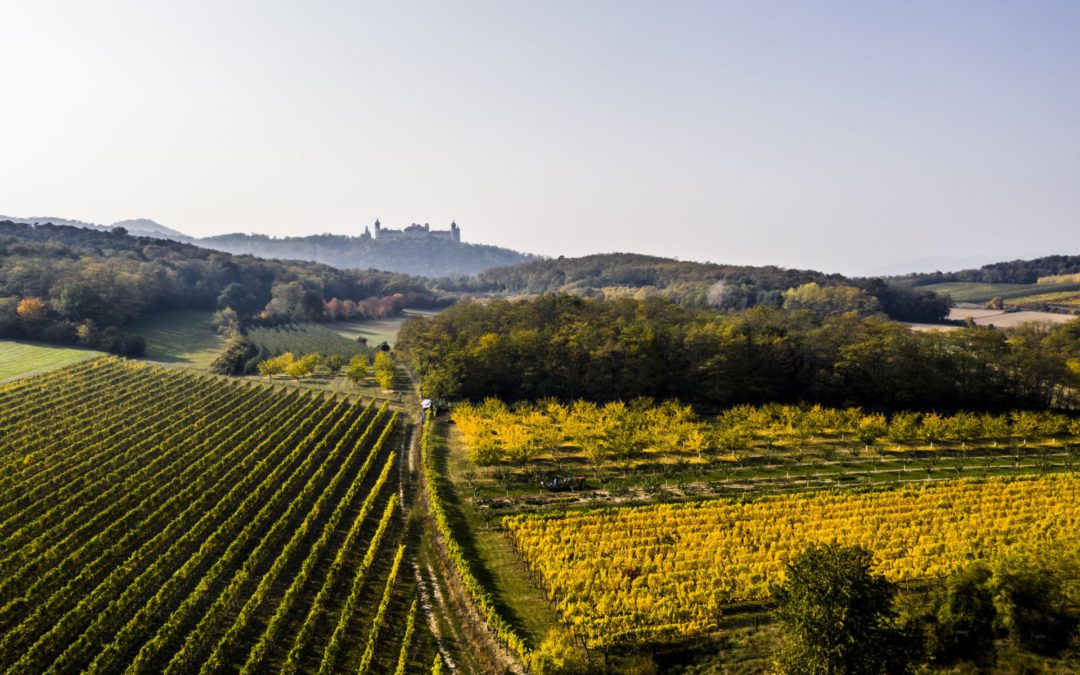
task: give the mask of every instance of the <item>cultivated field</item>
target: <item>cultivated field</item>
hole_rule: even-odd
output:
[[[64,347],[26,341],[0,340],[0,381],[31,375],[100,356],[100,352],[80,348]]]
[[[1074,291],[1060,291],[1056,292],[1027,296],[1005,302],[1005,304],[1013,306],[1028,307],[1034,307],[1042,305],[1051,305],[1070,308],[1080,308],[1080,292]]]
[[[950,296],[955,302],[986,303],[995,297],[999,297],[1006,301],[1019,299],[1032,296],[1068,291],[1080,291],[1080,284],[1076,283],[1051,284],[1047,283],[1033,284],[997,284],[966,282],[948,282],[923,286],[921,288]]]
[[[727,609],[735,604],[767,600],[771,585],[780,581],[785,562],[811,541],[862,545],[877,554],[879,570],[896,581],[915,581],[945,576],[977,560],[1007,557],[1015,553],[1080,547],[1080,476],[1069,474],[1033,479],[969,481],[864,493],[822,493],[768,497],[747,501],[720,501],[505,518],[503,525],[570,629],[594,647],[682,639],[714,630]]]
[[[952,320],[964,320],[971,318],[977,326],[994,326],[1000,328],[1009,328],[1028,323],[1051,325],[1068,322],[1078,318],[1074,315],[1061,313],[1034,311],[1009,311],[967,308],[952,308],[948,318]]]
[[[392,672],[398,667],[414,669],[411,632],[398,629],[414,611],[411,577],[402,568],[406,528],[398,505],[397,452],[401,439],[396,415],[383,406],[306,391],[289,391],[112,358],[102,358],[0,386],[0,462],[5,466],[0,491],[0,670],[15,672]]]
[[[952,307],[947,318],[950,320],[955,320],[964,321],[969,318],[976,321],[1002,315],[1005,311],[994,309],[989,309],[978,307]]]
[[[920,323],[904,322],[904,325],[908,326],[911,330],[918,332],[954,331],[962,328],[959,326],[944,324],[930,324]]]
[[[464,481],[480,510],[542,508],[550,504],[575,505],[602,502],[654,501],[709,496],[948,480],[961,477],[1011,476],[1020,473],[1070,471],[1080,463],[1080,422],[1059,414],[1018,412],[1002,415],[900,413],[890,417],[860,410],[780,405],[737,406],[714,418],[700,418],[690,407],[671,401],[654,405],[594,404],[581,401],[566,405],[552,401],[509,408],[492,400],[478,406],[459,405],[452,414],[461,443],[450,467]],[[575,477],[569,489],[543,489],[540,482],[555,477]]]
[[[554,400],[509,405],[491,398],[477,405],[458,404],[451,413],[453,425],[436,425],[430,436],[431,484],[438,485],[447,539],[453,539],[478,587],[478,601],[503,642],[527,661],[536,657],[556,625],[571,632],[574,644],[596,648],[616,660],[641,652],[652,654],[661,668],[695,659],[728,673],[767,671],[778,644],[770,613],[770,593],[786,562],[813,540],[865,545],[878,555],[878,569],[914,593],[977,560],[1013,561],[1018,554],[1051,554],[1080,543],[1075,527],[1080,521],[1080,422],[1068,415],[1019,411],[1007,414],[872,413],[860,409],[786,405],[736,406],[715,417],[703,417],[678,402],[561,403]],[[744,645],[727,653],[733,639]]]

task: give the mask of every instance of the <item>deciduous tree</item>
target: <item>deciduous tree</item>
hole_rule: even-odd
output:
[[[47,318],[48,309],[46,303],[39,298],[33,297],[29,297],[21,299],[17,306],[17,314],[25,330],[29,333],[35,333],[40,330]]]
[[[351,358],[345,370],[345,376],[349,381],[355,385],[359,385],[368,377],[369,371],[367,358],[362,355],[356,355]]]
[[[874,572],[872,554],[862,547],[830,544],[811,544],[787,565],[785,581],[775,590],[776,614],[786,641],[778,662],[785,673],[802,674],[869,675],[904,672],[907,668],[904,637],[896,625],[893,605],[897,587],[882,575]]]
[[[380,387],[385,390],[390,390],[393,385],[395,370],[395,366],[392,358],[388,353],[379,351],[376,355],[374,361],[374,370],[375,378]]]
[[[286,372],[286,368],[293,364],[295,357],[291,352],[286,352],[276,357],[268,358],[258,363],[257,368],[259,373],[268,377]]]
[[[285,366],[284,371],[286,375],[295,379],[299,380],[309,376],[314,373],[315,369],[319,364],[320,358],[318,354],[309,354],[300,358]]]

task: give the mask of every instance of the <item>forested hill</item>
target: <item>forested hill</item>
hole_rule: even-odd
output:
[[[700,283],[722,281],[731,285],[753,285],[771,289],[785,289],[812,281],[821,283],[845,281],[840,274],[827,274],[810,270],[793,270],[770,266],[754,267],[683,261],[654,256],[630,253],[609,253],[573,258],[562,257],[535,261],[509,267],[490,270],[481,275],[481,280],[513,292],[535,293],[621,286],[636,288],[650,287],[674,289],[684,284],[697,288]]]
[[[683,261],[631,253],[613,253],[580,257],[537,260],[514,266],[489,270],[478,276],[476,290],[516,294],[538,294],[554,292],[597,297],[661,297],[688,307],[740,310],[757,306],[783,306],[791,301],[789,290],[813,284],[828,289],[825,294],[847,293],[849,298],[866,300],[863,306],[871,306],[898,320],[921,322],[939,321],[948,314],[948,300],[929,292],[911,288],[908,284],[888,283],[880,279],[851,279],[842,275],[769,266],[743,266]]]
[[[281,260],[315,261],[341,269],[379,270],[432,278],[472,276],[489,269],[535,260],[536,256],[490,245],[457,242],[433,238],[374,239],[370,236],[349,236],[328,234],[277,238],[265,235],[236,233],[200,238],[193,237],[144,218],[121,221],[107,225],[54,217],[17,218],[0,215],[0,220],[29,225],[62,225],[105,232],[120,226],[132,235],[178,241],[238,255],[250,255]]]
[[[275,238],[257,234],[228,234],[201,239],[198,243],[211,248],[238,254],[249,254],[269,258],[318,261],[342,269],[376,269],[435,278],[444,277],[472,276],[491,268],[512,265],[534,259],[534,256],[495,246],[456,242],[435,238],[381,239],[324,234],[300,237]]]
[[[237,321],[260,314],[271,320],[316,320],[323,317],[331,300],[356,302],[376,298],[392,299],[395,305],[428,306],[439,304],[441,297],[429,288],[428,280],[390,272],[343,270],[319,263],[262,259],[252,256],[240,256],[164,239],[130,236],[120,229],[110,232],[68,226],[23,224],[0,220],[0,337],[28,337],[56,343],[77,344],[120,353],[138,353],[138,340],[123,333],[124,327],[145,313],[181,308],[228,309]]]
[[[1080,255],[1055,255],[1029,260],[1018,260],[988,264],[979,268],[946,273],[940,272],[906,275],[900,278],[922,285],[949,282],[959,282],[1001,284],[1033,284],[1045,278],[1080,274]]]

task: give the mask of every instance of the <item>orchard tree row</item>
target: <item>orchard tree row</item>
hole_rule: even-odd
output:
[[[379,386],[385,390],[392,389],[396,368],[393,360],[388,353],[380,351],[375,354],[373,361],[369,361],[367,356],[358,354],[347,360],[339,354],[333,354],[329,356],[313,353],[298,356],[289,351],[258,363],[257,368],[259,374],[272,378],[281,375],[300,380],[317,375],[335,376],[342,375],[355,385],[360,386],[372,375]]]
[[[844,445],[856,450],[878,444],[882,449],[898,452],[918,448],[933,449],[943,443],[966,451],[968,444],[1025,446],[1036,441],[1075,446],[1080,435],[1080,417],[1042,411],[1014,411],[1002,414],[960,412],[951,414],[899,412],[888,415],[855,408],[834,408],[777,404],[735,406],[712,418],[700,418],[691,406],[672,400],[656,403],[646,398],[600,404],[581,400],[566,404],[553,399],[509,405],[490,397],[477,405],[465,403],[454,407],[452,418],[462,434],[473,462],[481,467],[512,462],[525,468],[531,461],[557,453],[580,453],[596,466],[606,461],[634,461],[648,454],[725,458],[752,449],[798,453],[819,441]]]

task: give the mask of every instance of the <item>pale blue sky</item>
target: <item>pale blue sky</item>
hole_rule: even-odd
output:
[[[925,256],[1080,254],[1080,2],[513,2],[65,2],[0,0],[0,214],[51,215],[103,222],[145,216],[194,235],[241,231],[289,234],[359,232],[377,216],[389,227],[417,221],[443,227],[456,217],[466,239],[552,255],[624,250],[722,262],[767,263],[858,273]]]

